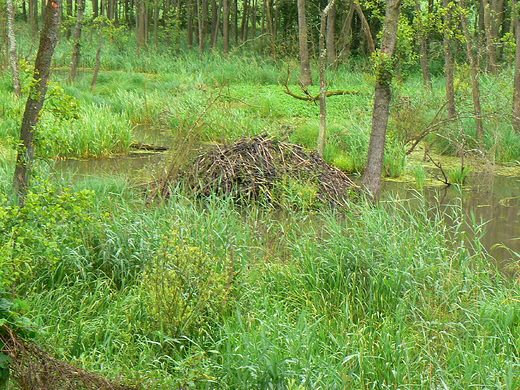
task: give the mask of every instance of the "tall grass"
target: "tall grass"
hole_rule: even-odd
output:
[[[518,285],[503,278],[476,243],[470,243],[462,228],[465,223],[460,206],[455,205],[447,211],[454,223],[446,226],[446,216],[419,199],[415,212],[395,201],[376,207],[359,203],[346,212],[322,208],[320,212],[267,210],[254,206],[242,210],[229,199],[210,198],[197,202],[177,192],[171,201],[152,208],[145,207],[128,187],[114,182],[106,193],[98,183],[84,183],[77,188],[95,190],[92,206],[82,205],[91,217],[70,230],[71,238],[60,240],[61,262],[29,280],[24,286],[31,309],[30,315],[45,332],[42,339],[56,347],[57,355],[110,375],[125,375],[149,388],[185,387],[214,389],[415,388],[465,388],[483,384],[489,388],[515,389],[518,385],[520,362],[515,342],[518,337]],[[210,258],[213,266],[223,261],[222,278],[231,281],[229,293],[213,306],[216,313],[177,335],[160,325],[161,305],[150,305],[150,278],[142,275],[158,268],[154,265],[162,252],[187,262]],[[170,245],[172,229],[176,229],[185,239]],[[194,289],[186,302],[197,303],[201,298]],[[27,249],[38,253],[38,243]],[[161,279],[161,272],[154,273],[154,279]],[[156,304],[162,295],[153,294]],[[190,268],[185,268],[185,277],[189,277]]]

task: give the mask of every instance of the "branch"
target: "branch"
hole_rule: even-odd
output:
[[[318,101],[320,96],[319,94],[314,96],[308,94],[308,96],[302,96],[292,93],[287,85],[285,85],[285,93],[297,99],[305,101],[313,102]],[[326,93],[326,97],[341,95],[354,94],[358,94],[361,92],[357,91],[343,90],[340,90],[336,91],[331,91]]]

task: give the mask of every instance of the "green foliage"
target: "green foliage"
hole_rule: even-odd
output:
[[[4,199],[0,208],[0,272],[2,272],[2,289],[25,291],[35,278],[41,278],[59,268],[68,249],[82,245],[81,230],[87,225],[92,223],[87,211],[92,199],[92,193],[88,191],[74,192],[67,188],[61,188],[54,186],[47,182],[41,182],[39,186],[35,186],[27,195],[25,207],[12,206]]]
[[[376,80],[379,84],[384,85],[389,85],[391,82],[394,74],[395,68],[395,57],[391,57],[386,53],[381,52],[380,50],[375,50],[371,57]]]
[[[384,163],[383,167],[384,175],[388,177],[396,178],[402,175],[404,171],[406,159],[406,156],[404,148],[402,144],[398,142],[388,142],[385,148]]]
[[[469,166],[464,166],[460,165],[451,169],[446,172],[447,177],[450,183],[458,185],[463,185],[471,171],[471,167]]]
[[[286,209],[309,210],[318,208],[321,204],[318,198],[319,190],[318,185],[311,180],[299,179],[286,176],[281,182],[277,183],[271,191],[271,196],[282,208]]]
[[[424,189],[425,184],[427,176],[426,170],[421,166],[417,166],[412,168],[412,173],[414,177],[415,181],[415,185],[418,190],[421,191]]]
[[[175,338],[182,336],[192,337],[200,332],[222,315],[227,305],[230,285],[233,272],[232,265],[228,260],[215,258],[191,241],[182,227],[177,226],[172,229],[164,239],[164,243],[157,256],[144,273],[142,287],[148,297],[150,312],[162,334]]]

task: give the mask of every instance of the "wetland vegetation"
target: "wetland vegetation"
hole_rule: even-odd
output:
[[[137,46],[131,28],[106,27],[97,82],[92,88],[99,25],[90,20],[85,27],[80,66],[74,82],[67,81],[73,42],[64,31],[54,55],[52,79],[36,132],[36,156],[31,185],[24,207],[19,207],[10,195],[24,100],[16,97],[8,68],[0,71],[0,336],[10,329],[44,347],[54,358],[142,389],[487,389],[516,389],[520,387],[520,293],[517,270],[519,255],[515,252],[506,272],[499,268],[481,241],[484,225],[464,214],[462,197],[441,210],[424,195],[427,186],[463,183],[468,171],[515,174],[520,161],[520,137],[510,123],[514,69],[506,61],[497,73],[482,73],[479,83],[486,130],[479,141],[471,101],[471,69],[460,58],[455,69],[459,118],[454,122],[444,117],[446,83],[441,65],[432,60],[431,88],[426,88],[417,63],[403,61],[392,83],[393,95],[383,173],[388,180],[405,180],[416,189],[414,207],[390,197],[376,205],[359,193],[342,208],[315,202],[315,189],[311,184],[282,179],[275,187],[276,207],[261,200],[238,204],[232,196],[213,193],[196,197],[180,182],[171,183],[168,197],[148,202],[146,183],[161,178],[162,166],[143,169],[133,175],[86,175],[74,180],[68,172],[57,172],[57,160],[124,156],[139,139],[139,125],[161,132],[172,148],[165,156],[165,166],[187,164],[204,146],[235,142],[245,136],[265,135],[312,150],[317,146],[320,105],[296,99],[284,92],[288,85],[297,90],[300,63],[280,41],[280,53],[260,49],[261,39],[229,53],[173,47],[158,39],[157,48]],[[369,144],[375,76],[368,56],[358,54],[328,70],[328,89],[356,92],[327,98],[327,143],[323,159],[356,178],[364,171]],[[21,21],[17,33],[22,73],[22,96],[27,97],[35,48],[27,26]],[[14,379],[4,384],[8,367],[15,364],[0,343],[0,388],[17,389]],[[319,93],[318,86],[307,86],[310,97]],[[409,155],[410,146],[420,137],[420,142]]]

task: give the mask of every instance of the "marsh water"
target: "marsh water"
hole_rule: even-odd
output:
[[[488,174],[477,174],[469,177],[466,184],[462,187],[452,186],[425,188],[422,193],[432,207],[444,210],[448,208],[460,208],[465,221],[464,226],[470,237],[476,235],[480,237],[483,245],[496,260],[499,266],[506,270],[520,261],[520,177],[503,176]],[[418,202],[418,192],[408,183],[385,182],[383,187],[384,195],[387,199],[398,199],[403,202],[407,202],[412,206]]]
[[[419,195],[411,183],[384,182],[382,198],[385,201],[400,201],[413,207],[418,204],[420,196],[424,196],[433,209],[444,210],[448,208],[458,207],[464,216],[466,229],[470,237],[475,234],[481,237],[481,241],[490,254],[495,258],[499,265],[504,266],[520,263],[520,177],[510,177],[488,174],[471,175],[462,188],[454,186],[442,187],[427,187]],[[125,156],[88,160],[68,160],[56,162],[56,169],[64,174],[73,176],[77,179],[99,177],[145,178],[162,169],[166,153],[135,152]],[[171,138],[159,130],[138,127],[133,130],[138,141],[155,145],[168,146],[171,142]]]

